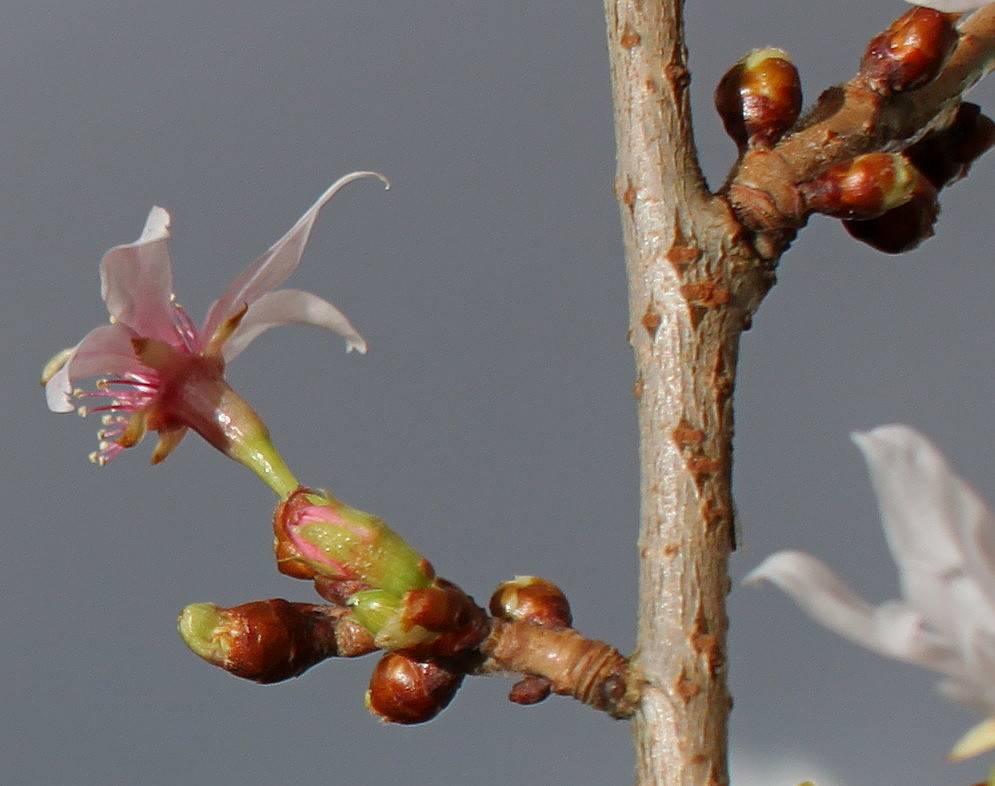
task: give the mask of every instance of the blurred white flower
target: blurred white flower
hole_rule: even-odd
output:
[[[958,13],[979,8],[988,4],[989,0],[914,0],[907,0],[913,4],[938,10],[944,12]]]
[[[843,786],[843,782],[835,775],[803,753],[783,750],[776,753],[769,750],[762,751],[755,749],[736,746],[731,751],[730,759],[731,783],[737,786],[798,786],[807,782],[815,786]]]
[[[990,718],[995,718],[995,518],[982,500],[949,466],[934,446],[923,436],[907,426],[892,425],[853,435],[868,464],[888,544],[899,570],[902,599],[872,606],[852,592],[829,568],[808,554],[782,551],[769,557],[745,579],[748,584],[768,580],[787,593],[817,621],[837,633],[881,654],[935,670],[945,675],[938,688],[948,698],[974,707]],[[985,721],[959,742],[950,756],[961,759],[995,747],[995,721]]]

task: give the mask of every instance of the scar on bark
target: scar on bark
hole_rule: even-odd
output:
[[[649,335],[651,340],[655,339],[656,333],[662,321],[662,317],[654,302],[651,300],[646,310],[641,319],[641,323]]]

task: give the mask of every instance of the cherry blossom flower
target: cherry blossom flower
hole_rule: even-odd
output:
[[[47,364],[43,377],[48,405],[53,412],[69,412],[75,408],[74,399],[99,403],[77,407],[80,414],[103,413],[100,447],[90,458],[100,465],[139,442],[148,430],[158,431],[159,442],[153,453],[153,463],[163,460],[191,427],[221,451],[245,463],[250,456],[235,454],[260,450],[252,439],[266,436],[265,427],[248,405],[223,380],[225,364],[235,358],[263,331],[279,325],[299,323],[325,328],[343,337],[348,351],[366,352],[366,343],[338,308],[312,293],[289,289],[276,289],[298,266],[319,211],[343,186],[359,178],[374,177],[389,185],[379,173],[356,171],[339,179],[322,195],[278,242],[246,268],[211,306],[200,329],[175,300],[167,243],[171,216],[161,207],[152,208],[139,240],[110,249],[100,262],[101,291],[110,315],[110,324],[93,329],[75,347],[62,351]],[[75,389],[78,380],[106,374],[89,392]]]
[[[943,12],[956,13],[960,13],[979,8],[987,4],[992,0],[907,0],[912,4],[935,9]]]
[[[945,676],[938,686],[942,695],[980,710],[987,718],[995,718],[995,517],[974,491],[953,472],[940,453],[925,437],[907,426],[892,425],[853,435],[868,464],[888,544],[899,569],[902,599],[872,606],[852,592],[827,566],[805,553],[786,551],[771,555],[746,578],[747,584],[768,580],[790,595],[803,610],[829,629],[880,654],[938,671]],[[967,734],[950,755],[961,758],[995,747],[995,721],[988,720]]]

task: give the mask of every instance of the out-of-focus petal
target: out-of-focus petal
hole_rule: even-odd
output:
[[[874,608],[854,593],[822,562],[804,553],[785,551],[771,555],[745,578],[745,583],[756,583],[762,580],[770,581],[790,596],[804,610],[822,625],[856,643],[882,654],[943,671],[959,674],[957,652],[940,638],[922,628],[922,617],[903,604],[891,602]]]
[[[366,352],[366,342],[350,323],[344,314],[329,302],[311,293],[299,290],[285,289],[265,294],[251,305],[233,335],[223,346],[223,355],[226,361],[230,361],[244,350],[256,337],[269,328],[289,324],[305,324],[327,329],[345,338],[347,351],[358,350],[361,354]]]
[[[964,678],[953,678],[941,680],[936,687],[940,695],[947,700],[973,709],[984,715],[990,716],[995,714],[995,686],[981,685],[969,675]]]
[[[913,4],[945,12],[958,13],[976,9],[988,4],[989,0],[914,0],[907,0]]]
[[[389,187],[389,182],[381,175],[374,172],[361,171],[351,173],[341,178],[328,188],[284,236],[240,274],[209,310],[201,332],[202,350],[219,326],[245,305],[251,305],[265,294],[280,285],[298,265],[320,210],[339,190],[352,181],[362,178],[371,177],[379,179]]]
[[[132,334],[128,328],[121,323],[101,326],[89,332],[69,355],[60,369],[49,378],[45,386],[47,403],[52,412],[68,412],[76,408],[71,399],[75,380],[102,374],[119,374],[134,373],[144,369],[136,358],[131,342]]]
[[[979,507],[970,515],[962,517],[959,532],[960,547],[963,554],[968,572],[978,583],[989,604],[995,605],[995,516],[975,494],[972,489],[967,490],[974,497]]]
[[[167,246],[170,218],[169,213],[161,207],[153,207],[149,214],[142,234],[135,242],[114,247],[105,254],[101,262],[101,293],[112,318],[129,326],[139,334],[175,343],[171,300],[173,293],[170,261]]]
[[[953,472],[943,457],[925,437],[907,426],[891,424],[852,437],[865,456],[881,512],[886,538],[900,571],[903,597],[927,618],[936,629],[964,642],[965,635],[978,627],[995,629],[995,602],[968,571],[963,543],[966,535],[995,527],[987,507],[968,485]],[[995,583],[990,564],[986,581]]]

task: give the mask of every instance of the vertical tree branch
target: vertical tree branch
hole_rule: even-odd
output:
[[[630,294],[630,340],[636,359],[641,472],[640,579],[639,627],[634,669],[642,702],[634,720],[638,784],[727,784],[726,745],[729,699],[725,667],[727,559],[733,543],[731,479],[732,395],[739,336],[774,277],[743,237],[725,202],[710,196],[699,168],[692,138],[681,0],[605,0],[618,152],[616,190],[620,202]]]

